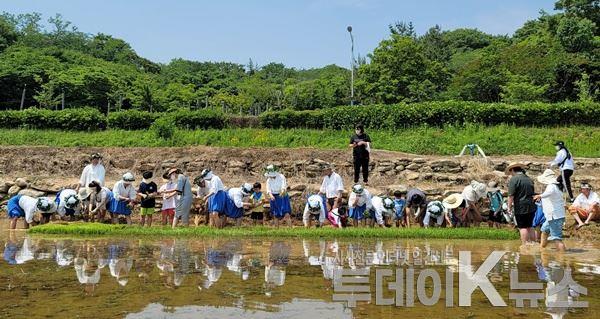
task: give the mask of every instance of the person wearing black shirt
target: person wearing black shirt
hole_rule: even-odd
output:
[[[370,155],[370,146],[371,140],[369,136],[365,133],[363,125],[357,125],[355,128],[355,133],[350,139],[349,147],[353,148],[354,176],[354,183],[358,183],[361,169],[362,169],[363,182],[367,185],[368,183],[368,174]]]
[[[147,223],[148,226],[151,226],[152,222],[152,216],[154,212],[155,208],[155,197],[157,194],[157,185],[151,181],[153,174],[151,171],[143,172],[143,179],[139,186],[138,194],[141,198],[141,207],[140,211],[141,219],[141,225],[143,226]]]

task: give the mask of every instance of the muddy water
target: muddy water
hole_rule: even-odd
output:
[[[340,241],[332,240],[288,240],[243,238],[187,239],[139,239],[103,238],[90,240],[28,236],[22,231],[12,232],[1,230],[0,241],[4,250],[0,266],[0,317],[7,318],[325,318],[559,318],[597,318],[600,311],[600,247],[583,243],[569,242],[570,251],[561,256],[552,250],[543,254],[534,248],[520,249],[515,242],[483,241],[371,240]],[[460,251],[470,251],[473,269],[477,269],[492,251],[507,251],[486,276],[506,303],[507,307],[493,307],[480,289],[475,290],[470,307],[459,307],[457,266]],[[376,295],[379,290],[384,298],[395,298],[388,285],[395,277],[385,277],[382,285],[377,286],[376,273],[382,269],[403,270],[406,285],[409,270],[414,270],[414,306],[406,307],[407,288],[400,296],[404,306],[377,304]],[[365,278],[371,295],[368,301],[358,301],[354,307],[349,307],[347,301],[335,301],[336,296],[349,293],[339,290],[355,283],[334,284],[342,270],[363,270],[368,277],[342,275],[342,280]],[[442,285],[439,301],[426,307],[417,294],[419,275],[427,270],[439,273]],[[547,288],[558,283],[569,270],[574,281],[587,289],[587,295],[577,294],[577,287],[548,297]],[[508,293],[539,293],[539,304],[532,308],[527,300],[523,308],[516,307]],[[517,269],[519,282],[541,283],[542,289],[518,290],[510,288],[510,269]],[[426,297],[434,295],[433,282],[430,277],[424,284]],[[564,301],[564,307],[548,307],[554,297]],[[453,289],[445,285],[448,273],[453,279]],[[588,302],[587,308],[577,308],[578,302]],[[445,306],[452,295],[452,307]]]

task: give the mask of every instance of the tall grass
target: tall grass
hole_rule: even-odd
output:
[[[462,126],[448,126],[441,128],[424,126],[418,127],[368,131],[373,141],[373,148],[378,149],[428,155],[456,155],[466,143],[478,143],[489,155],[550,155],[554,154],[553,141],[564,140],[574,155],[581,157],[600,157],[600,128],[588,126],[550,127],[520,127],[508,125],[486,126],[473,124]],[[351,132],[330,130],[290,129],[246,129],[198,130],[177,130],[173,139],[166,140],[157,138],[153,132],[139,131],[109,130],[94,132],[69,132],[53,130],[12,130],[4,129],[0,130],[0,145],[38,145],[62,147],[148,147],[181,146],[258,147],[293,148],[308,147],[327,149],[343,149],[347,147]]]
[[[252,227],[236,227],[221,229],[217,229],[204,226],[173,229],[169,227],[149,227],[118,225],[111,225],[95,223],[77,223],[75,224],[49,224],[32,227],[28,232],[34,234],[49,234],[95,236],[170,236],[193,237],[274,237],[301,238],[316,238],[320,237],[339,238],[411,238],[434,239],[484,239],[507,240],[517,239],[518,235],[514,230],[504,229],[476,228],[432,228],[428,229],[420,228],[349,228],[345,229],[325,228],[286,228]]]

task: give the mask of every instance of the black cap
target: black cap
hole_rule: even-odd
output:
[[[554,145],[557,146],[564,147],[565,145],[566,144],[562,141],[556,141]]]
[[[153,172],[151,171],[146,171],[145,173],[144,171],[142,175],[144,179],[149,179],[153,177]]]

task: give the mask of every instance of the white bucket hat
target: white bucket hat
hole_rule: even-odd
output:
[[[128,172],[126,173],[122,176],[122,180],[126,182],[131,182],[135,181],[134,175],[132,173]]]
[[[65,200],[65,207],[69,209],[74,209],[78,205],[80,201],[77,196],[78,195],[69,195]]]
[[[37,209],[43,212],[47,212],[51,210],[53,207],[54,203],[49,200],[49,199],[45,197],[40,197],[42,198],[38,198],[36,205]]]
[[[558,183],[556,175],[551,169],[546,169],[542,174],[537,177],[537,179],[540,183],[548,185],[549,184],[556,184]]]
[[[354,184],[352,188],[352,192],[356,193],[357,194],[362,194],[364,191],[364,187],[360,184]]]
[[[321,200],[317,199],[319,198],[312,197],[310,199],[309,197],[308,204],[309,210],[312,212],[318,212],[321,208]]]
[[[252,193],[252,188],[253,188],[251,184],[249,183],[244,183],[241,188],[243,194],[248,195]]]
[[[487,189],[486,185],[480,182],[476,181],[471,181],[470,185],[464,188],[463,195],[466,200],[470,202],[475,202],[482,198],[486,196],[487,190]]]
[[[265,169],[265,177],[276,177],[278,173],[278,169],[275,165],[271,164],[269,164]]]

